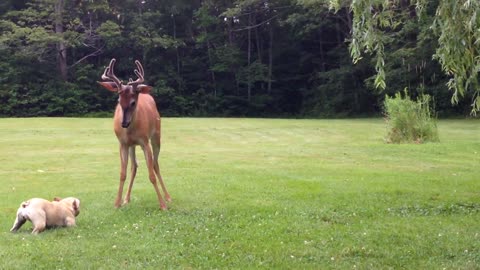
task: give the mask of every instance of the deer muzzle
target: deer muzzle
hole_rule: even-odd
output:
[[[123,110],[122,124],[121,122],[122,129],[123,128],[128,128],[131,123],[132,119],[132,114],[131,110],[128,109],[130,108],[127,108]]]

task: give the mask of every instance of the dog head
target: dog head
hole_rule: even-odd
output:
[[[54,201],[62,203],[66,205],[72,209],[75,216],[79,216],[78,215],[80,212],[80,200],[76,198],[72,197],[62,198],[56,197],[52,200]]]

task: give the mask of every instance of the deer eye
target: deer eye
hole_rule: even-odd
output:
[[[134,101],[132,101],[130,106],[132,107],[135,106],[136,102]]]

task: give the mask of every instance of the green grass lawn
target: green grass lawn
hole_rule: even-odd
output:
[[[119,163],[118,144],[111,119],[33,118],[29,119],[0,119],[0,269],[156,269],[175,268],[186,269],[219,268],[248,269],[480,269],[480,122],[476,120],[439,120],[440,143],[390,145],[384,143],[385,123],[379,119],[345,120],[305,120],[164,118],[162,124],[162,146],[160,165],[172,199],[168,211],[160,211],[154,190],[148,179],[144,158],[138,148],[139,168],[130,204],[119,209],[113,207],[119,180]],[[32,197],[50,198],[75,196],[81,199],[81,211],[75,228],[49,230],[37,236],[31,235],[31,223],[26,223],[16,235],[9,232],[15,217],[16,210],[21,202]]]

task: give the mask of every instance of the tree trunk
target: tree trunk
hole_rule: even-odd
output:
[[[57,65],[60,76],[62,80],[67,81],[68,77],[67,62],[67,57],[66,46],[63,41],[59,41],[56,46],[57,52],[56,56],[57,60]],[[55,3],[55,33],[63,37],[64,30],[62,17],[63,19],[64,5],[64,0],[57,0]]]
[[[233,23],[233,18],[229,18],[227,19],[228,21],[227,25],[228,37],[229,43],[232,47],[234,40],[232,27]]]
[[[178,46],[175,46],[176,54],[176,59],[177,73],[180,77],[180,60]],[[177,35],[176,24],[175,15],[172,14],[173,26],[173,37],[176,42]]]
[[[248,42],[247,65],[247,96],[249,102],[251,99],[251,74],[250,70],[251,56],[251,30],[250,26],[252,25],[252,13],[249,14],[248,23],[248,27],[249,25],[248,32]]]
[[[236,72],[235,74],[234,72],[234,76],[236,88],[236,95],[239,96],[240,92],[240,86],[239,77]]]
[[[176,65],[176,69],[178,77],[179,78],[181,77],[181,65],[180,56],[179,52],[178,45],[175,45],[175,49]],[[173,23],[173,38],[176,42],[177,36],[177,30],[176,23],[175,14],[172,13],[171,15]],[[183,84],[183,80],[180,79],[177,81],[178,85],[178,88],[180,92],[182,91],[184,86]]]
[[[268,82],[267,91],[270,95],[271,92],[272,86],[272,77],[273,59],[273,28],[272,23],[270,23],[269,28],[269,55],[268,74]]]
[[[207,30],[208,29],[204,28],[205,34],[207,36],[206,40],[207,44],[207,49],[209,64],[209,66],[211,74],[212,82],[214,90],[214,97],[218,96],[217,95],[217,89],[216,84],[215,73],[212,69],[213,61],[212,62],[211,50],[211,46],[212,48],[209,38],[208,40],[208,35]]]
[[[323,34],[321,30],[319,32],[319,49],[320,63],[320,68],[321,72],[325,72],[325,58],[324,54],[325,54],[324,50],[323,41]]]
[[[263,63],[262,58],[261,45],[259,31],[258,32],[259,27],[255,27],[255,40],[256,42],[257,54],[258,61],[261,65]],[[265,88],[264,82],[260,82],[262,83],[260,84],[262,92]],[[256,25],[256,21],[255,19],[255,23]]]
[[[255,35],[257,51],[257,55],[259,63],[262,63],[262,58],[261,47],[260,38],[258,30],[259,27],[255,27]]]

